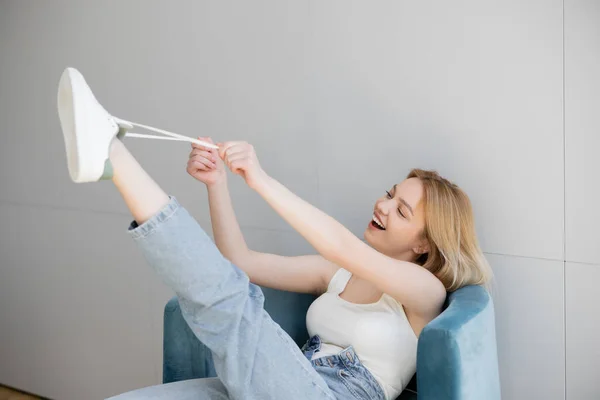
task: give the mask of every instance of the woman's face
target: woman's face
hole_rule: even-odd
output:
[[[407,261],[413,261],[421,254],[428,252],[429,248],[427,242],[422,236],[425,225],[424,208],[422,204],[423,188],[422,182],[417,178],[410,178],[396,185],[384,194],[375,204],[373,218],[370,222],[364,234],[365,240],[375,249],[391,257]]]

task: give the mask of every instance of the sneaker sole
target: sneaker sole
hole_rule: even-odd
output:
[[[72,180],[77,183],[90,182],[112,178],[112,168],[110,164],[109,155],[111,142],[119,132],[119,127],[115,119],[98,102],[80,72],[73,68],[66,68],[60,79],[57,98],[59,118],[64,138],[69,173]]]

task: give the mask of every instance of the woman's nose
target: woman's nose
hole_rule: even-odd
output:
[[[392,211],[395,206],[395,201],[392,199],[386,199],[388,200],[380,201],[377,205],[377,211],[383,215],[388,215],[391,209]]]

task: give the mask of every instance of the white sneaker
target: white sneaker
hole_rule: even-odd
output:
[[[126,136],[150,139],[175,140],[195,143],[205,147],[219,149],[216,145],[178,134],[149,126],[127,121],[110,115],[97,101],[81,73],[73,68],[66,68],[60,78],[57,97],[59,118],[64,137],[69,173],[73,182],[93,182],[103,179],[111,179],[113,175],[112,165],[109,158],[111,144],[115,137],[122,139]],[[164,136],[156,136],[129,132],[134,126],[156,132]]]
[[[119,132],[120,128],[116,118],[112,117],[97,101],[81,73],[73,68],[66,68],[60,78],[58,90],[58,110],[61,127],[63,132],[70,176],[74,182],[94,182],[99,180],[112,178],[112,167],[109,159],[110,145]]]

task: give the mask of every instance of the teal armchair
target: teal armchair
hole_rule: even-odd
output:
[[[500,400],[500,387],[497,356],[493,302],[487,291],[480,286],[468,286],[448,295],[444,311],[424,328],[419,338],[417,354],[417,373],[407,388],[397,400]],[[164,314],[163,383],[216,376],[210,351],[194,336],[181,315],[177,298],[173,298],[166,306]],[[263,289],[265,294],[265,308],[276,322],[301,346],[308,338],[305,322],[306,310],[315,297],[267,289]]]

